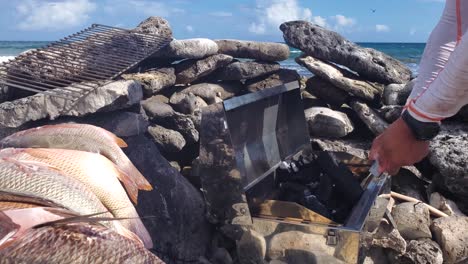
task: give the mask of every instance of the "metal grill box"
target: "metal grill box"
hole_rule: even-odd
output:
[[[309,257],[311,263],[358,263],[362,254],[361,240],[363,232],[373,230],[378,226],[386,208],[390,192],[389,177],[385,175],[376,176],[369,173],[369,166],[353,167],[357,158],[344,153],[329,153],[312,149],[298,84],[294,82],[233,98],[203,109],[200,131],[200,140],[199,173],[207,206],[207,212],[210,221],[220,225],[221,231],[238,241],[246,230],[254,230],[265,238],[267,249],[285,235],[297,235],[297,239],[301,239],[301,234],[307,234],[307,248],[300,249]],[[325,180],[330,182],[330,191],[328,195],[338,202],[333,203],[339,208],[341,203],[350,205],[342,216],[334,215],[334,210],[319,212],[282,197],[283,180],[289,177],[296,177],[298,172],[304,176],[319,175],[321,182]],[[329,176],[317,173],[317,166],[295,166],[325,155],[325,160],[348,174]],[[277,258],[287,262],[287,251],[280,254],[267,254],[266,262]],[[352,188],[360,190],[357,197]],[[323,184],[318,191],[324,192]],[[297,250],[292,244],[290,250]]]

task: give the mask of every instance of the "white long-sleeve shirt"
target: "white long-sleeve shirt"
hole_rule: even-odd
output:
[[[415,85],[406,105],[407,110],[412,116],[421,121],[428,122],[438,121],[456,114],[462,106],[468,104],[468,36],[467,32],[468,26],[468,0],[447,0],[443,14],[439,22],[431,34],[425,48],[420,64],[419,76],[417,78]]]

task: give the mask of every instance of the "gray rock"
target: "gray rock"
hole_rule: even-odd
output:
[[[379,115],[376,111],[371,108],[366,104],[362,102],[356,101],[354,101],[350,103],[350,105],[355,112],[356,112],[359,117],[374,134],[377,135],[381,134],[388,126],[388,123],[381,117]]]
[[[334,108],[340,108],[343,104],[347,102],[350,97],[350,95],[342,89],[338,88],[331,83],[317,76],[315,76],[308,79],[306,83],[306,90],[310,93],[316,96],[325,102],[329,104]]]
[[[192,94],[204,100],[207,104],[211,104],[216,103],[219,98],[217,96],[217,90],[215,86],[217,86],[216,84],[203,83],[199,84],[192,85],[186,88],[179,93],[186,94]]]
[[[107,112],[130,107],[132,105],[139,103],[143,96],[141,85],[134,81],[116,81],[98,88],[84,96],[80,100],[76,102],[42,94],[38,94],[31,96],[0,104],[0,125],[8,127],[17,127],[27,122],[47,118],[53,120],[60,116],[84,116],[88,114],[103,111]]]
[[[395,121],[400,117],[403,110],[403,106],[399,105],[386,105],[377,110],[378,111],[382,117],[383,116],[386,122],[387,121],[388,123],[392,123]]]
[[[253,263],[263,263],[265,258],[266,252],[266,242],[264,237],[260,234],[254,230],[250,229],[245,231],[242,235],[240,240],[236,242],[237,248],[237,254],[239,258],[240,263],[246,263],[244,264]]]
[[[329,107],[327,103],[324,101],[318,98],[314,95],[313,95],[306,90],[302,90],[301,93],[302,97],[302,101],[304,109],[307,109],[313,107]]]
[[[139,82],[142,86],[145,97],[148,97],[155,94],[159,92],[163,89],[171,86],[175,84],[176,78],[174,71],[174,68],[160,68],[162,69],[154,70],[142,73],[126,74],[122,75],[122,78],[126,80],[134,80]]]
[[[424,264],[428,263],[435,264],[443,264],[443,257],[441,249],[437,243],[427,238],[423,238],[425,239],[412,240],[408,242],[405,254],[401,257],[399,263],[413,263]]]
[[[170,117],[174,115],[174,111],[172,107],[168,104],[163,102],[161,102],[160,97],[154,96],[152,97],[147,99],[141,102],[141,105],[147,116],[153,121],[158,121]]]
[[[142,114],[135,113],[131,112],[121,111],[114,111],[109,113],[101,113],[89,116],[85,118],[76,119],[77,123],[84,123],[93,124],[101,127],[111,132],[119,137],[127,137],[141,135],[146,133],[149,123]]]
[[[434,220],[432,226],[431,224],[431,229],[434,234],[435,239],[441,247],[443,254],[445,263],[462,263],[463,261],[468,259],[468,217],[454,216],[450,217],[442,217]]]
[[[172,31],[170,27],[169,22],[163,18],[159,17],[151,16],[140,23],[133,31],[141,33],[148,34],[163,36],[168,38],[172,38]]]
[[[321,150],[326,151],[345,152],[360,158],[363,159],[367,159],[368,157],[367,153],[371,146],[371,142],[367,141],[362,141],[346,139],[347,140],[339,139],[319,139],[313,138],[315,139],[311,139],[311,143],[318,146]]]
[[[172,95],[170,99],[170,103],[174,108],[177,111],[184,114],[193,114],[195,111],[207,106],[206,102],[201,98],[197,96],[192,93],[176,93]]]
[[[154,141],[158,147],[162,152],[176,152],[180,151],[184,147],[186,143],[184,138],[179,132],[162,127],[162,126],[155,125],[148,128],[148,132],[152,137]]]
[[[363,48],[347,40],[337,33],[326,29],[312,23],[305,21],[292,21],[281,24],[280,28],[286,43],[305,52],[307,54],[319,59],[326,61],[330,61],[347,67],[356,72],[365,79],[386,84],[393,83],[406,83],[411,78],[411,72],[404,64],[381,52],[368,48]]]
[[[194,124],[192,120],[190,115],[180,114],[182,113],[175,112],[173,116],[164,119],[161,123],[164,126],[177,131],[180,132],[188,144],[192,144],[198,142],[199,138],[199,133]]]
[[[217,71],[214,77],[218,80],[237,80],[250,79],[261,76],[269,74],[279,70],[281,66],[277,63],[271,62],[265,62],[245,61],[241,62],[237,61],[239,62],[234,62],[222,68]]]
[[[177,259],[182,262],[191,262],[196,263],[198,258],[205,255],[211,241],[211,228],[205,218],[205,203],[199,191],[195,188],[175,169],[161,155],[158,149],[151,139],[144,136],[126,138],[128,146],[124,151],[132,162],[154,187],[152,191],[143,191],[139,193],[139,200],[136,208],[142,220],[152,237],[154,245],[154,250],[160,258],[170,260]],[[183,204],[183,210],[180,209]]]
[[[314,58],[310,56],[298,57],[295,59],[297,63],[305,67],[314,74],[331,83],[335,86],[360,98],[370,101],[375,100],[380,98],[380,95],[383,90],[383,85],[369,82],[346,70],[326,62]]]
[[[343,137],[347,135],[352,132],[354,128],[353,125],[349,119],[344,113],[332,110],[328,108],[322,107],[313,107],[305,110],[305,115],[308,125],[311,136],[327,137],[336,138]]]
[[[455,202],[446,198],[439,193],[435,192],[430,194],[429,204],[435,208],[440,210],[450,216],[455,215],[461,216],[465,216],[460,210],[456,204]]]
[[[171,161],[169,162],[171,166],[175,168],[178,172],[181,172],[181,168],[178,162],[176,161]]]
[[[367,232],[363,233],[363,237],[362,242],[364,242],[365,247],[370,248],[375,247],[382,248],[391,249],[400,254],[405,253],[407,244],[405,240],[401,235],[398,230],[388,223],[382,221],[379,227],[375,232],[376,233],[371,233]]]
[[[223,67],[227,65],[232,61],[232,57],[227,55],[221,54],[216,54],[203,59],[197,60],[186,60],[181,62],[175,66],[176,72],[176,83],[181,84],[185,84],[190,83],[198,79],[211,73],[217,69]]]
[[[217,97],[222,98],[220,99],[225,100],[240,94],[243,92],[244,88],[243,84],[239,81],[222,81],[224,82],[219,82],[214,85],[213,88],[215,89]]]
[[[284,44],[269,42],[260,42],[252,41],[232,40],[228,39],[226,40],[218,40],[214,41],[218,44],[219,49],[219,53],[226,54],[232,56],[236,58],[247,58],[262,61],[280,61],[285,60],[289,58],[290,51],[288,46]]]
[[[437,137],[432,140],[430,147],[429,160],[431,163],[439,172],[438,176],[433,181],[441,188],[448,190],[466,203],[468,203],[468,152],[466,151],[468,148],[468,125],[462,123],[458,124],[451,124],[447,123],[442,126],[442,130]]]
[[[229,264],[233,263],[232,257],[230,255],[228,251],[224,248],[216,248],[214,251],[210,260],[212,264]]]
[[[392,212],[392,215],[397,225],[398,230],[405,239],[409,239],[430,238],[432,237],[429,227],[431,223],[429,212],[428,208],[424,205],[419,203],[409,202],[405,202],[395,206]]]
[[[416,79],[413,79],[413,80],[405,84],[389,84],[384,87],[383,96],[383,103],[387,105],[404,105],[412,90]]]
[[[162,57],[166,57],[180,59],[199,59],[204,58],[208,56],[214,55],[218,53],[218,45],[213,40],[202,38],[197,38],[193,39],[172,40],[169,44],[158,52],[158,56]]]
[[[246,80],[245,84],[246,88],[249,92],[254,92],[265,89],[273,87],[287,83],[297,81],[299,81],[300,77],[297,71],[289,69],[281,69],[276,72],[267,76],[262,76],[251,79]]]
[[[363,264],[390,264],[389,259],[388,261],[387,255],[384,250],[384,249],[377,247],[372,247],[366,252],[364,260],[362,263]]]

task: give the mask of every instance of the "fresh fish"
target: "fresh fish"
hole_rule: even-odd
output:
[[[120,172],[113,163],[101,155],[89,152],[63,149],[52,149],[31,148],[27,149],[6,149],[0,150],[0,156],[5,156],[22,161],[26,161],[43,162],[62,171],[66,175],[80,181],[99,198],[106,208],[117,218],[123,218],[120,222],[125,227],[140,237],[143,242],[148,248],[152,248],[152,242],[149,234],[132,203],[129,199],[118,179]],[[136,195],[133,193],[128,193],[132,200],[136,201]]]
[[[47,125],[18,132],[5,138],[0,141],[0,146],[6,147],[25,148],[49,148],[78,150],[98,153],[106,157],[117,165],[118,168],[128,175],[127,180],[123,182],[127,189],[131,189],[135,188],[145,190],[152,190],[152,186],[137,169],[120,148],[128,146],[124,141],[105,129],[96,126],[85,124],[79,124],[67,123],[55,125]]]
[[[49,165],[36,162],[21,161],[0,159],[0,199],[3,201],[18,202],[35,203],[47,206],[57,205],[82,215],[98,214],[102,217],[113,217],[113,216],[94,193],[87,188],[85,184],[77,180],[62,174],[55,169],[50,169]],[[102,222],[120,233],[125,234],[130,232],[117,221]]]
[[[34,222],[17,221],[21,214],[17,212],[0,212],[0,237],[0,257],[0,264],[15,263],[47,263],[51,264],[60,263],[92,263],[96,264],[103,263],[146,263],[163,264],[164,262],[150,252],[140,243],[124,236],[120,235],[114,231],[98,224],[85,222],[75,223],[60,223],[54,222],[46,223],[30,227]],[[42,222],[48,218],[54,218],[54,216],[49,214],[47,211],[38,213],[45,217],[39,222]]]
[[[8,210],[12,209],[16,209],[33,208],[41,206],[37,204],[36,204],[20,202],[2,201],[0,201],[0,211]]]

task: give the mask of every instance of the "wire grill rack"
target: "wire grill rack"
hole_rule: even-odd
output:
[[[107,82],[117,77],[153,54],[170,42],[171,38],[163,36],[144,34],[130,30],[97,24],[93,25],[79,32],[52,43],[42,48],[30,51],[20,55],[0,65],[0,85],[3,85],[36,93],[42,93],[70,100],[77,100]]]

